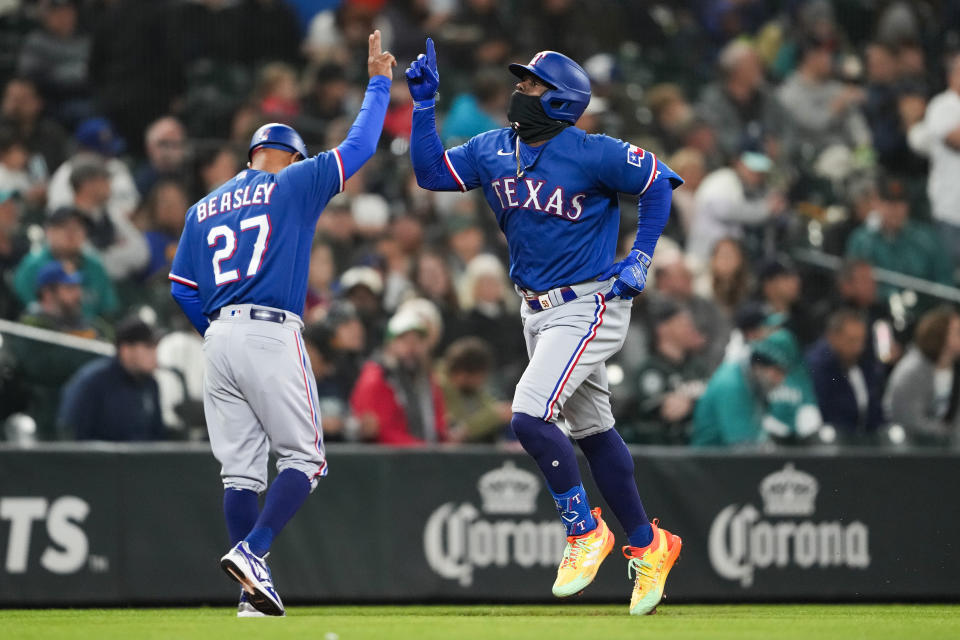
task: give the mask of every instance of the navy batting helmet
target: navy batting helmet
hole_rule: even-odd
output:
[[[554,51],[541,51],[534,56],[528,65],[514,63],[509,65],[510,71],[520,79],[531,73],[552,87],[542,95],[541,102],[547,115],[552,119],[575,123],[586,109],[591,97],[591,88],[588,75],[582,67],[567,56]]]
[[[279,123],[270,123],[262,126],[253,134],[248,152],[248,159],[252,159],[252,155],[255,149],[262,147],[272,148],[294,153],[299,153],[303,159],[309,157],[306,146],[300,135],[290,126]]]

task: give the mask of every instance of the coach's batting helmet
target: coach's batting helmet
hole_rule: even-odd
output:
[[[553,119],[574,123],[579,119],[590,101],[591,91],[589,77],[583,68],[569,57],[555,51],[541,51],[534,56],[528,65],[514,63],[509,65],[510,72],[521,78],[528,74],[532,74],[552,87],[542,95],[541,102],[547,115]]]
[[[290,126],[279,123],[270,123],[262,126],[253,134],[248,152],[248,159],[252,159],[253,151],[260,147],[267,147],[300,154],[303,159],[309,157],[306,146],[300,135]]]

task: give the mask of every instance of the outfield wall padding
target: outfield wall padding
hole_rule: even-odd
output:
[[[635,472],[648,513],[684,540],[683,552],[668,584],[669,601],[827,601],[960,600],[960,509],[957,505],[960,454],[869,450],[783,451],[770,455],[647,448],[634,450]],[[287,602],[547,602],[564,539],[552,500],[533,464],[524,454],[485,447],[398,450],[347,445],[329,447],[330,472],[275,544],[269,560],[280,592]],[[216,464],[205,444],[95,445],[54,444],[23,449],[0,446],[0,606],[229,603],[239,590],[221,573],[217,560],[229,547],[221,513],[222,493]],[[629,596],[626,563],[619,550],[626,537],[589,479],[587,490],[617,536],[617,546],[582,599],[622,603]]]

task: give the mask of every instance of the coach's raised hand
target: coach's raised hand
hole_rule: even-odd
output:
[[[420,54],[411,64],[405,73],[410,94],[416,103],[433,100],[438,90],[439,81],[434,44],[431,38],[426,39],[426,54]]]
[[[392,79],[392,68],[397,64],[394,56],[390,53],[386,51],[381,51],[381,34],[379,30],[375,30],[368,38],[368,69],[369,77],[372,78],[377,75],[381,75]]]

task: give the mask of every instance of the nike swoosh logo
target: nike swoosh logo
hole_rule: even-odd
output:
[[[509,151],[497,150],[497,154],[503,156],[509,156],[514,155],[514,151]]]

